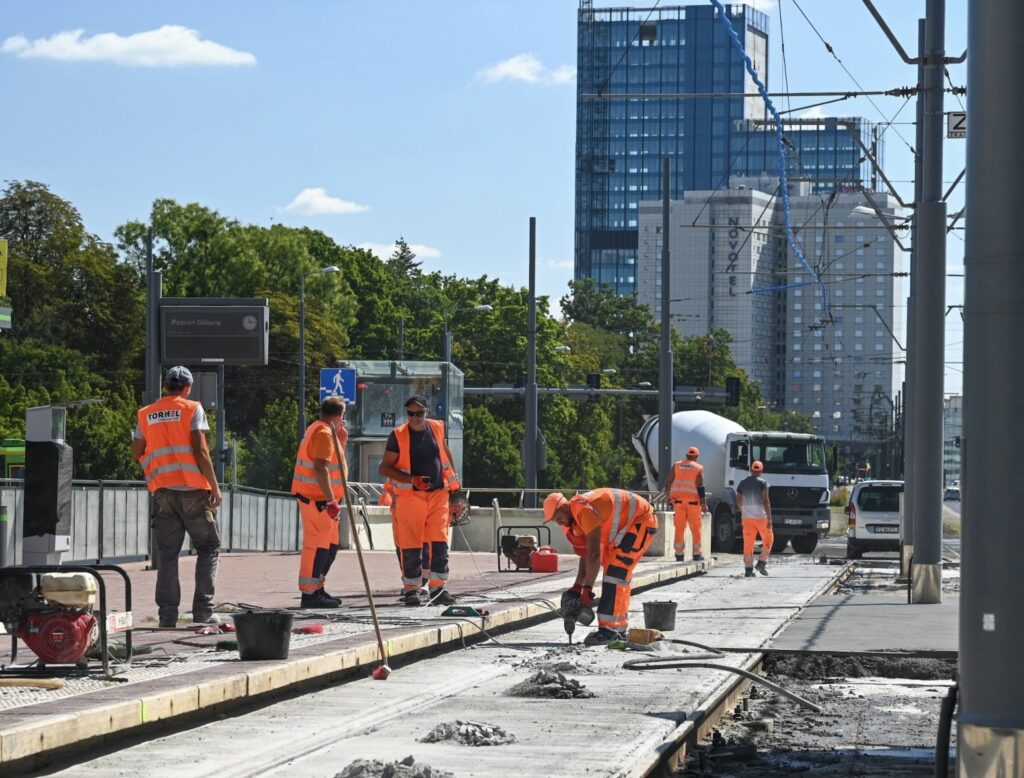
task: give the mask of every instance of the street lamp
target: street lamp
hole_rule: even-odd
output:
[[[305,407],[305,350],[304,346],[305,340],[305,307],[304,303],[305,287],[305,280],[307,276],[320,274],[341,272],[337,266],[332,265],[300,275],[300,313],[299,350],[299,397],[298,420],[298,439],[300,443],[304,435],[306,426]]]
[[[449,367],[451,363],[451,333],[449,329],[449,318],[457,313],[470,311],[481,312],[488,312],[493,311],[493,306],[488,304],[470,306],[448,310],[443,313],[443,323],[444,327],[443,338],[443,363],[442,368],[444,372],[443,379],[443,419],[446,442],[448,437],[449,403]]]

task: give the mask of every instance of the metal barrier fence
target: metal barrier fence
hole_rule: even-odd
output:
[[[150,553],[149,493],[142,481],[75,481],[72,485],[73,510],[71,532],[71,550],[65,563],[102,563],[115,560],[146,559]],[[297,551],[301,549],[301,524],[296,501],[289,493],[248,487],[224,488],[225,501],[219,514],[223,551]],[[6,510],[7,522],[0,521],[0,543],[7,542],[8,564],[21,564],[20,556],[23,501],[22,481],[14,479],[0,479],[0,505]],[[525,506],[527,495],[536,494],[538,506],[549,490],[530,490],[511,488],[476,488],[464,490],[473,504],[489,507],[498,496],[510,497],[519,509]],[[349,483],[356,498],[375,505],[383,485],[370,483]],[[637,492],[651,501],[657,510],[667,510],[663,495]],[[571,495],[578,490],[566,489],[565,493]]]

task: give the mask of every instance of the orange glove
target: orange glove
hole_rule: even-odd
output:
[[[415,491],[429,491],[432,487],[431,479],[427,476],[412,476],[412,485]]]
[[[324,509],[330,518],[337,520],[341,511],[340,505],[337,501],[333,501],[328,502]]]
[[[592,606],[594,599],[592,586],[584,586],[581,588],[580,599],[581,605],[588,608]]]

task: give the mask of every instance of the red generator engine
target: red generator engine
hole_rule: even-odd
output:
[[[97,599],[97,585],[94,577],[85,573],[53,573],[35,574],[6,568],[0,571],[0,616],[9,634],[17,635],[44,664],[79,664],[98,638],[98,624],[93,612]]]

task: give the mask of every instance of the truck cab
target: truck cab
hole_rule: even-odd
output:
[[[759,459],[765,467],[762,476],[769,484],[769,494],[772,510],[772,527],[775,537],[773,551],[779,553],[791,540],[796,553],[812,553],[819,539],[826,536],[830,526],[830,511],[828,505],[830,494],[823,438],[813,435],[779,432],[729,433],[727,441],[728,452],[725,481],[726,491],[724,502],[732,514],[734,535],[732,544],[726,542],[724,526],[714,532],[720,546],[735,545],[735,540],[742,532],[741,521],[735,510],[735,488],[741,480],[749,475],[750,463]]]

